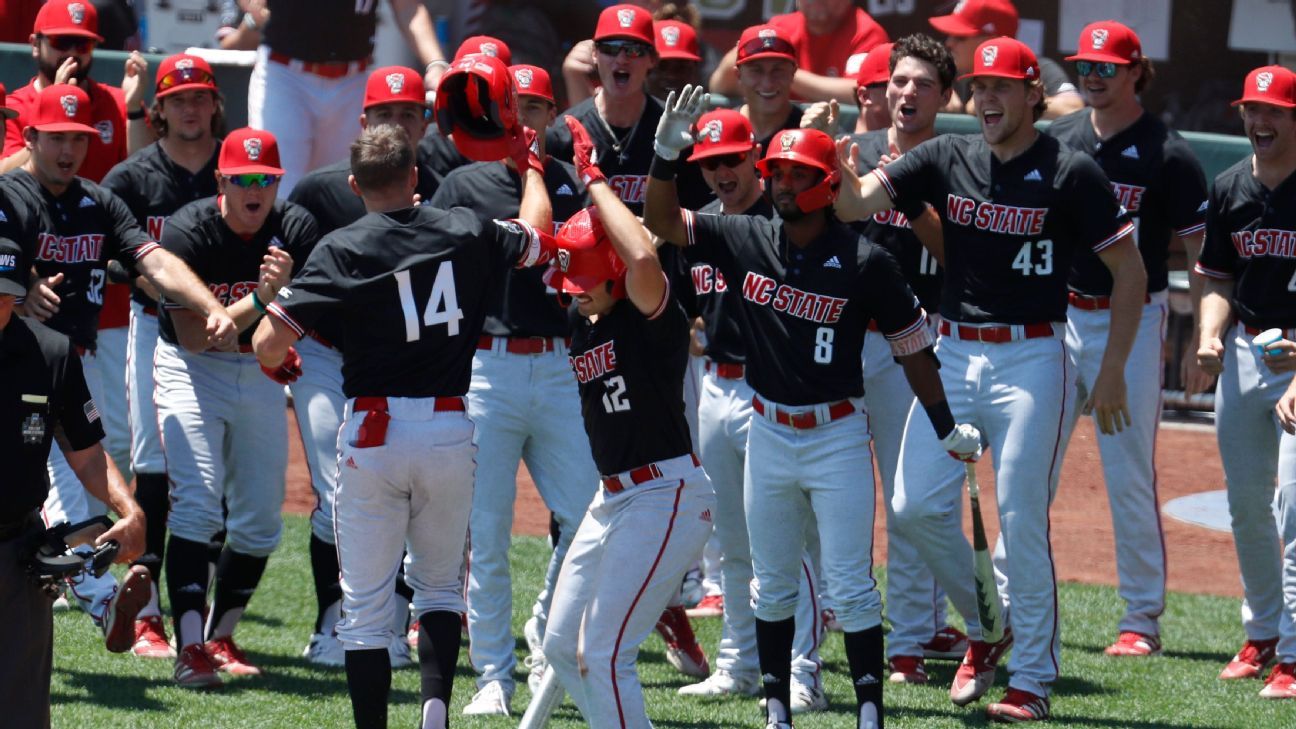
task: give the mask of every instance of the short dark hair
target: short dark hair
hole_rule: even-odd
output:
[[[1142,68],[1142,74],[1139,79],[1135,84],[1135,92],[1140,93],[1156,78],[1156,72],[1152,60],[1145,56],[1143,56],[1131,66],[1136,65]]]
[[[1028,94],[1032,89],[1038,88],[1040,92],[1040,100],[1032,109],[1033,117],[1034,121],[1039,121],[1047,109],[1047,93],[1043,81],[1038,78],[1024,80]]]
[[[911,57],[929,64],[936,70],[943,92],[952,87],[957,73],[955,63],[951,53],[943,44],[931,36],[920,32],[903,37],[894,44],[889,61],[889,70],[893,71],[899,60],[905,57]]]
[[[376,191],[389,189],[403,184],[414,164],[415,155],[413,147],[405,130],[401,126],[384,124],[368,128],[350,146],[350,167],[357,186],[363,191]]]
[[[224,110],[224,96],[219,90],[211,90],[215,110],[211,122],[211,132],[214,138],[220,139],[226,135],[227,128]],[[161,114],[161,106],[166,97],[162,99],[155,98],[148,112],[148,124],[157,134],[159,138],[165,138],[168,133],[168,124]]]

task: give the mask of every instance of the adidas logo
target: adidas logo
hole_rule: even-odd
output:
[[[1197,210],[1197,212],[1205,212],[1208,207],[1208,201],[1204,200],[1201,204]],[[0,218],[3,218],[3,213],[0,213]]]
[[[354,457],[348,457],[345,463],[347,467],[358,470],[358,467],[353,458]]]
[[[712,522],[712,516],[710,510],[706,508],[700,516],[700,520],[708,523]]]
[[[555,195],[562,196],[574,196],[574,191],[568,184],[564,183],[555,191]]]
[[[870,673],[866,673],[858,679],[855,683],[856,686],[866,686],[878,684],[878,679]]]
[[[83,196],[80,201],[78,205],[79,208],[93,207],[95,203],[92,199],[87,196]]]
[[[823,267],[827,268],[831,268],[842,269],[842,266],[837,256],[835,254],[824,263]]]
[[[1135,159],[1135,160],[1139,159],[1139,155],[1136,146],[1132,145],[1123,150],[1121,153],[1121,156],[1126,158]]]
[[[1038,169],[1032,169],[1023,179],[1026,181],[1042,181],[1042,175]]]
[[[272,248],[276,247],[283,248],[283,243],[278,236],[273,236],[267,245]]]

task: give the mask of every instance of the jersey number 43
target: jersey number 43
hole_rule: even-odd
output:
[[[446,336],[457,336],[459,332],[459,321],[465,317],[457,301],[452,261],[442,261],[439,266],[431,292],[423,311],[421,322],[423,326],[429,327],[445,324],[447,328]],[[410,271],[409,269],[393,274],[396,280],[400,303],[404,317],[406,341],[413,342],[420,339],[422,331],[420,325]]]

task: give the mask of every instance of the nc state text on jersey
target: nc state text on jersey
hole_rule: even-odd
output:
[[[978,203],[971,199],[950,193],[947,200],[947,218],[955,224],[974,227],[978,229],[998,234],[1028,236],[1040,235],[1043,231],[1048,208],[1037,208],[1019,207],[987,202]]]
[[[691,274],[696,294],[702,295],[709,294],[713,292],[722,293],[727,290],[727,283],[722,273],[719,269],[707,264],[698,264],[691,267]]]
[[[1253,231],[1236,231],[1231,234],[1232,241],[1240,257],[1245,258],[1264,256],[1283,258],[1296,258],[1296,231],[1266,228]]]
[[[100,260],[105,236],[101,234],[87,234],[65,237],[41,232],[38,236],[38,246],[37,259],[69,264]]]
[[[772,278],[753,272],[748,272],[743,283],[742,293],[744,298],[762,306],[770,306],[776,311],[817,323],[835,324],[842,315],[847,299],[807,292],[785,284],[779,284]]]
[[[1142,198],[1147,189],[1146,187],[1113,182],[1112,185],[1119,203],[1130,213],[1135,213],[1140,209]]]
[[[646,198],[647,175],[612,175],[607,181],[610,188],[616,192],[621,200],[628,204],[642,204]]]
[[[602,376],[616,369],[616,356],[614,348],[615,339],[601,344],[588,351],[573,357],[569,357],[569,363],[575,374],[579,383],[583,384]]]

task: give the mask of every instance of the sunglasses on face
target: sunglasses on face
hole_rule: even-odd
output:
[[[738,57],[744,58],[763,53],[775,53],[790,56],[796,58],[797,54],[795,46],[787,40],[776,37],[758,37],[747,42],[739,48]]]
[[[647,55],[651,49],[648,45],[640,42],[619,40],[605,41],[596,43],[596,47],[599,53],[611,57],[617,57],[621,52],[625,52],[627,58],[636,59]]]
[[[156,91],[161,92],[180,85],[189,84],[198,84],[215,85],[215,79],[213,75],[203,70],[196,68],[177,68],[164,76],[157,84]]]
[[[1098,78],[1107,79],[1113,78],[1117,74],[1118,64],[1107,62],[1075,61],[1075,67],[1080,78],[1086,77],[1095,72]]]
[[[281,176],[264,173],[247,173],[226,176],[226,179],[236,186],[242,188],[265,188],[271,186],[279,180]]]
[[[705,158],[698,160],[698,164],[704,169],[708,171],[713,171],[722,166],[729,168],[733,168],[738,166],[747,160],[748,156],[748,152],[739,152],[723,155],[719,155]]]
[[[95,40],[78,36],[44,36],[53,49],[64,52],[71,51],[78,54],[82,54],[91,51],[95,44]]]

